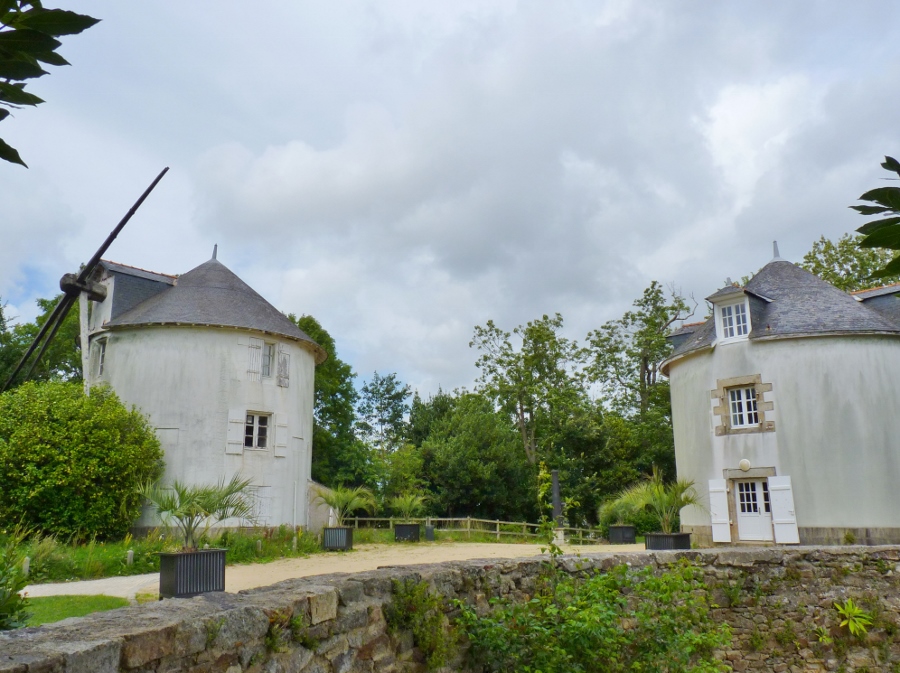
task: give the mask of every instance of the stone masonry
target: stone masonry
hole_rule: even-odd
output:
[[[331,575],[291,580],[238,594],[216,594],[121,609],[39,627],[0,634],[0,673],[292,673],[423,672],[423,658],[409,633],[390,633],[383,610],[391,600],[394,580],[422,580],[445,599],[457,598],[486,610],[491,597],[504,596],[521,601],[531,596],[545,560],[532,559],[475,561],[404,567],[390,567],[364,573]],[[702,566],[716,618],[730,623],[734,635],[731,647],[716,654],[736,671],[800,672],[805,671],[900,671],[900,547],[855,547],[724,548],[692,551],[568,556],[559,563],[569,573],[599,573],[619,564],[663,570],[683,556]],[[874,616],[874,622],[863,639],[850,636],[833,605],[850,599]],[[464,655],[460,652],[448,671],[466,671]]]

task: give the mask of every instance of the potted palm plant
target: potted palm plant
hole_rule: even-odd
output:
[[[636,540],[636,527],[626,522],[630,511],[617,499],[604,502],[598,509],[598,521],[603,525],[609,522],[608,529],[608,541],[612,544],[634,544]]]
[[[687,506],[695,505],[703,506],[692,481],[680,480],[666,484],[658,470],[654,467],[653,474],[648,480],[639,483],[623,491],[613,502],[625,512],[643,510],[649,511],[657,520],[660,528],[659,532],[645,534],[645,548],[655,550],[678,549],[690,549],[690,533],[675,532],[675,527],[679,519],[680,510]]]
[[[140,490],[165,525],[174,523],[182,535],[183,544],[181,551],[160,553],[160,598],[185,598],[212,591],[225,591],[225,549],[198,549],[198,539],[211,525],[230,518],[251,518],[253,507],[246,494],[252,480],[242,480],[236,475],[228,482],[222,481],[213,485],[187,485],[176,480],[166,488],[157,483],[145,484]]]
[[[389,507],[400,517],[400,522],[394,524],[395,541],[401,541],[418,542],[420,538],[420,523],[412,523],[411,519],[418,515],[423,511],[425,503],[425,497],[414,493],[405,493],[392,498],[389,502]]]
[[[374,511],[376,504],[374,496],[369,490],[364,487],[348,488],[341,485],[333,489],[324,489],[315,499],[330,507],[334,514],[336,521],[336,526],[323,528],[323,548],[329,550],[347,550],[352,549],[353,539],[353,529],[344,525],[345,518],[357,510],[364,510],[370,513]]]

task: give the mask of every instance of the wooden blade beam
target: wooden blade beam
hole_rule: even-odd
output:
[[[95,283],[89,282],[88,278],[95,268],[103,255],[127,223],[170,168],[165,167],[142,194],[116,226],[76,277],[72,274],[66,274],[59,283],[64,295],[54,308],[51,314],[41,327],[36,337],[1,388],[0,392],[7,390],[40,344],[41,349],[28,371],[26,378],[31,375],[62,323],[74,302],[82,291],[86,291],[96,300],[105,297],[105,289]],[[82,348],[87,348],[89,344],[82,344]]]

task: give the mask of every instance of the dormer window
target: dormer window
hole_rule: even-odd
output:
[[[747,312],[745,304],[743,303],[722,306],[720,309],[722,332],[723,339],[729,339],[748,335],[749,330]]]

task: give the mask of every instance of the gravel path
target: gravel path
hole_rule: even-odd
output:
[[[345,572],[361,572],[387,566],[411,565],[470,559],[518,558],[541,555],[540,544],[472,543],[446,542],[429,543],[423,542],[416,544],[360,544],[351,552],[332,552],[316,554],[306,558],[290,558],[262,564],[228,566],[226,570],[226,592],[233,592],[268,585],[290,578]],[[30,585],[23,590],[31,597],[59,595],[90,595],[101,594],[134,599],[136,594],[154,592],[158,589],[159,573],[63,583]],[[567,553],[623,552],[644,551],[644,545],[597,545],[567,546],[562,549]]]

